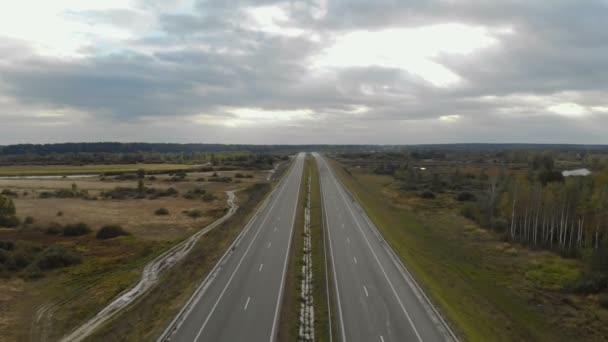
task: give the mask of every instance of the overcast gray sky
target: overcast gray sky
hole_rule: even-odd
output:
[[[608,143],[608,0],[372,0],[311,0],[289,1],[257,0],[116,0],[93,1],[69,0],[18,0],[0,4],[0,144],[87,141],[210,142],[219,143],[385,143],[390,144],[488,142]]]

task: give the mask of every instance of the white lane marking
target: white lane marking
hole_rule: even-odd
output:
[[[265,218],[258,227],[258,229],[252,239],[252,240],[245,251],[239,262],[232,273],[227,283],[223,289],[211,310],[198,332],[193,341],[196,342],[200,337],[203,331],[214,312],[223,296],[227,290],[228,287],[252,246],[269,216],[278,201],[278,199],[283,192],[286,187],[286,183],[288,182],[288,178],[292,176],[289,174],[284,182],[280,191],[275,198],[274,202],[267,212]]]
[[[267,246],[267,248],[270,248],[271,246],[271,242],[269,242]]]
[[[343,222],[341,226],[344,230],[345,227],[345,225]]]
[[[350,244],[350,238],[347,237],[347,243]]]
[[[274,227],[274,232],[277,232],[277,227]]]
[[[293,235],[298,204],[301,185],[304,169],[303,163],[304,157],[300,158],[301,153],[297,156],[302,162],[302,171],[300,174],[299,181],[297,184],[297,191],[295,204],[294,204],[292,221],[290,227],[291,227],[290,232],[287,249],[284,258],[284,263],[283,270],[279,292],[275,308],[275,312],[271,334],[269,340],[271,342],[275,341],[276,333],[275,334],[278,319],[281,300],[283,294],[287,268],[288,262],[288,258],[291,247],[291,242],[293,238]]]
[[[418,341],[422,342],[423,341],[410,316],[408,312],[405,308],[391,281],[386,272],[372,246],[369,240],[365,234],[351,207],[351,203],[347,199],[342,188],[338,184],[336,179],[332,171],[332,179],[337,189],[344,201],[360,232],[363,236],[371,252],[378,264],[393,293],[397,299],[406,317],[417,337]]]
[[[323,204],[325,214],[325,218],[326,224],[329,243],[329,247],[331,259],[335,290],[336,290],[336,294],[338,310],[342,339],[342,341],[346,341],[345,331],[341,303],[336,271],[333,249],[331,235],[331,229],[329,229],[329,223],[327,207],[325,199],[325,193],[323,189],[322,179],[320,178],[319,180],[321,184],[320,185],[321,197]]]
[[[263,267],[263,264],[260,264],[259,271],[258,269],[259,273],[262,269]]]
[[[381,342],[384,342],[384,339],[382,335],[380,335],[380,338]]]
[[[366,297],[369,297],[368,291],[365,285],[363,287]]]
[[[353,257],[355,265],[356,263],[357,265],[357,258],[355,257]]]
[[[250,302],[251,297],[248,297],[248,298],[244,307],[244,311],[246,311],[248,306]]]

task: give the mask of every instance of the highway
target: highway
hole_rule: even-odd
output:
[[[282,182],[273,192],[266,202],[252,219],[228,254],[224,256],[217,267],[202,284],[159,341],[199,342],[206,341],[220,342],[259,341],[276,341],[280,308],[284,287],[290,242],[292,238],[305,154],[300,153]]]
[[[449,341],[455,339],[446,324],[426,299],[424,295],[360,207],[342,186],[325,160],[318,154],[314,154],[318,164],[325,222],[327,229],[329,263],[334,272],[329,276],[334,290],[337,334],[342,342],[358,342]]]

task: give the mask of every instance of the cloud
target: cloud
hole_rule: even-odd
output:
[[[527,2],[510,0],[498,3],[479,0],[401,2],[389,0],[367,1],[308,0],[295,2],[272,0],[150,0],[87,2],[65,0],[33,5],[29,0],[9,5],[0,18],[0,144],[29,140],[49,141],[82,140],[206,141],[254,143],[395,143],[483,141],[548,142],[608,142],[600,129],[608,124],[605,95],[608,90],[608,33],[604,25],[608,7],[605,0],[589,0],[583,4],[565,0]],[[33,15],[39,25],[30,25],[30,19]]]

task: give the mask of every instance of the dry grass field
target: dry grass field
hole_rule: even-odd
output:
[[[222,215],[227,208],[225,191],[244,188],[265,180],[267,173],[249,171],[240,171],[194,172],[176,180],[173,175],[164,174],[146,178],[144,187],[162,191],[172,188],[178,193],[168,196],[115,199],[104,197],[101,193],[111,191],[117,187],[137,189],[137,180],[118,180],[114,177],[54,178],[0,179],[0,191],[6,189],[17,194],[13,198],[18,216],[23,222],[27,216],[33,218],[33,223],[23,224],[16,228],[0,229],[0,241],[11,241],[24,250],[42,251],[52,246],[61,246],[66,250],[78,254],[82,259],[81,263],[70,267],[46,270],[32,276],[24,269],[12,272],[4,272],[0,278],[0,341],[39,340],[40,329],[31,329],[38,311],[44,305],[61,303],[55,314],[52,330],[46,334],[56,338],[73,328],[84,317],[89,317],[137,280],[145,263]],[[63,234],[50,234],[46,231],[53,223],[61,226],[80,222],[87,224],[92,231],[81,236],[67,236]],[[130,235],[104,240],[96,239],[96,233],[103,225],[121,225]],[[87,196],[69,197],[43,196],[43,193],[73,189],[73,187]],[[169,215],[156,215],[155,211],[160,208],[166,208]],[[222,177],[232,177],[230,182],[215,181]],[[238,172],[244,176],[236,178]]]

